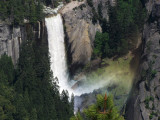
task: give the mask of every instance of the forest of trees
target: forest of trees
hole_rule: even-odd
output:
[[[50,61],[47,44],[43,41],[36,41],[32,32],[31,28],[29,28],[27,36],[27,40],[23,41],[23,43],[20,49],[20,57],[17,66],[14,68],[11,58],[6,55],[1,56],[0,61],[0,120],[70,120],[82,120],[83,116],[79,113],[75,116],[73,116],[74,106],[74,97],[71,98],[71,102],[69,102],[69,96],[67,91],[63,91],[62,93],[59,93],[59,88],[57,84],[57,80],[52,76],[52,72],[50,69]],[[103,33],[97,32],[95,37],[93,55],[96,57],[111,57],[118,54],[121,55],[126,53],[129,49],[129,37],[135,33],[141,30],[144,22],[145,14],[145,10],[142,6],[140,0],[118,0],[117,6],[113,7],[109,6],[109,22],[106,21],[106,19],[102,19],[101,5],[98,6],[98,12],[93,8],[92,11],[94,16],[92,21],[95,23],[99,21],[102,27]],[[40,21],[44,18],[43,9],[42,3],[46,5],[50,5],[54,2],[55,7],[58,4],[56,0],[0,0],[0,19],[4,20],[9,19],[13,25],[24,25],[24,19],[28,20],[32,24],[38,21]],[[124,118],[118,114],[118,112],[114,106],[112,97],[108,96],[106,103],[107,108],[106,110],[110,111],[110,114],[100,114],[104,109],[104,96],[98,95],[96,104],[94,104],[84,111],[83,115],[90,120],[123,120]],[[92,0],[87,0],[89,6],[93,7],[93,5]],[[67,3],[70,0],[66,0]]]
[[[43,7],[40,0],[35,0],[37,1],[33,0],[1,0],[0,3],[0,17],[2,20],[9,19],[10,22],[15,25],[20,25],[18,24],[22,25],[24,23],[24,19],[30,22],[30,23],[34,23],[38,21],[42,20],[42,19],[44,16],[43,11]]]
[[[37,21],[41,21],[45,16],[43,12],[43,5],[49,6],[53,8],[58,6],[60,4],[57,2],[61,2],[63,0],[0,0],[0,19],[4,20],[9,19],[9,22],[14,25],[23,25],[25,21],[29,22],[33,24],[37,22]],[[65,0],[67,3],[71,1],[69,0]]]
[[[97,22],[97,19],[100,23],[102,28],[102,33],[97,32],[95,39],[94,46],[94,52],[93,56],[96,56],[104,58],[105,57],[111,57],[115,55],[121,55],[126,54],[131,47],[130,48],[131,45],[130,44],[139,31],[141,31],[145,20],[146,14],[146,12],[145,7],[144,9],[140,0],[118,0],[117,3],[117,5],[112,7],[113,6],[108,5],[109,7],[108,14],[109,12],[109,22],[105,19],[102,16],[101,5],[102,7],[101,3],[99,4],[97,13],[93,12],[93,23]],[[93,0],[86,0],[89,1],[89,5],[92,6],[91,1]]]
[[[114,104],[113,99],[113,98],[110,94],[108,97],[105,93],[105,96],[99,94],[98,96],[97,94],[97,99],[96,103],[90,106],[81,113],[79,112],[74,116],[71,117],[70,120],[124,120],[123,116],[120,115],[117,109]]]
[[[0,120],[69,120],[70,117],[73,116],[74,97],[72,96],[71,102],[69,102],[69,96],[67,91],[63,91],[60,95],[56,79],[53,79],[52,73],[50,69],[50,62],[48,53],[48,49],[47,45],[44,40],[40,40],[36,41],[32,32],[31,28],[27,28],[30,32],[27,36],[28,39],[25,41],[23,43],[20,50],[20,56],[19,61],[16,68],[14,68],[11,58],[6,55],[1,56],[0,61]]]

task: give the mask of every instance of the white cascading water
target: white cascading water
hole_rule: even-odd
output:
[[[82,84],[75,89],[72,89],[72,86],[78,81],[71,80],[70,81],[68,76],[69,76],[67,63],[65,46],[64,35],[63,23],[62,18],[60,14],[59,14],[56,16],[50,17],[45,19],[48,35],[48,41],[49,49],[51,64],[51,69],[53,72],[54,77],[57,77],[59,82],[60,92],[62,92],[62,90],[67,90],[69,93],[70,96],[73,92],[73,94],[78,96],[82,94],[87,93],[93,92],[93,90],[101,88],[117,79],[116,72],[112,76],[111,74],[109,75],[105,78],[98,80],[98,82],[90,83],[88,84],[86,83],[82,85]]]
[[[97,89],[104,86],[104,81],[94,84],[96,85],[88,86],[89,85],[83,86],[83,85],[78,88],[74,90],[71,88],[74,84],[77,81],[71,80],[69,80],[68,75],[68,69],[66,59],[64,36],[64,32],[62,19],[60,14],[59,14],[56,16],[50,17],[45,19],[48,35],[48,39],[49,49],[51,64],[51,69],[55,78],[57,77],[59,82],[60,92],[62,92],[62,90],[67,90],[71,96],[72,92],[75,95],[80,95],[84,93],[89,93],[93,91],[95,89]]]
[[[65,48],[64,35],[63,24],[62,19],[60,14],[59,14],[56,16],[50,17],[45,19],[48,35],[48,41],[49,49],[51,64],[51,69],[53,72],[54,77],[57,77],[59,82],[60,91],[61,93],[63,89],[66,90],[71,94],[72,91],[69,86],[68,81],[68,70],[66,60]]]
[[[111,72],[113,68],[111,66],[111,71],[109,70],[106,76],[99,79],[96,78],[98,80],[94,82],[94,80],[93,80],[94,78],[90,79],[93,81],[92,83],[88,82],[90,83],[81,84],[75,89],[74,90],[72,89],[73,85],[76,85],[77,81],[71,80],[70,81],[68,76],[69,76],[67,64],[65,45],[64,36],[64,32],[62,18],[60,14],[59,14],[56,16],[50,17],[45,19],[48,35],[48,41],[49,49],[51,64],[51,69],[53,72],[54,77],[57,77],[59,82],[60,92],[61,94],[62,90],[67,90],[69,93],[70,96],[72,93],[77,96],[80,96],[81,94],[93,92],[93,90],[101,88],[112,83],[117,80],[117,84],[119,79],[117,76],[117,75],[122,78],[124,79],[124,77],[122,77],[126,75],[126,72],[122,70],[115,72]],[[81,98],[76,98],[75,101],[75,111],[77,111],[79,107],[82,103]],[[117,68],[117,66],[114,67]],[[114,74],[111,74],[112,73]],[[128,81],[128,78],[127,79]]]

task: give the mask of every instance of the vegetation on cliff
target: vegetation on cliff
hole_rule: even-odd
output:
[[[3,20],[8,19],[10,20],[12,24],[19,25],[17,24],[22,24],[26,21],[29,21],[30,23],[34,23],[38,21],[42,20],[43,16],[44,17],[42,4],[40,0],[34,1],[36,0],[4,0],[0,1],[0,18]]]
[[[76,113],[78,114],[70,118],[70,120],[84,120],[82,119],[89,120],[124,120],[124,118],[123,117],[119,115],[118,111],[115,106],[113,101],[113,97],[111,95],[107,96],[108,95],[103,96],[99,94],[98,96],[97,94],[97,102],[94,104],[90,106],[86,109],[83,112],[83,113],[84,114],[82,118],[80,113]]]
[[[0,0],[0,19],[4,20],[9,19],[10,22],[15,25],[22,25],[26,22],[29,22],[33,24],[38,21],[41,21],[44,17],[43,9],[43,5],[50,6],[53,8],[58,6],[60,1],[61,2],[63,1],[61,0]],[[70,2],[70,0],[65,0],[66,3]]]
[[[27,40],[23,42],[22,47],[21,45],[19,62],[16,69],[14,69],[11,58],[4,55],[0,58],[0,119],[3,120],[58,120],[68,120],[73,114],[73,96],[72,98],[72,102],[67,101],[69,97],[67,91],[64,91],[60,94],[58,89],[57,80],[53,78],[52,73],[50,70],[50,64],[47,45],[44,40],[40,40],[36,41],[32,32],[31,28],[28,28]]]
[[[34,40],[32,33],[30,33],[27,38],[29,38],[23,44],[21,48],[20,53],[19,63],[16,69],[14,69],[11,59],[5,55],[1,57],[0,62],[0,119],[5,120],[7,119],[12,120],[14,119],[19,120],[27,120],[29,119],[34,120],[38,119],[42,120],[46,119],[47,120],[51,119],[56,120],[68,120],[73,114],[73,98],[71,102],[68,101],[68,92],[63,90],[62,94],[59,93],[56,79],[53,79],[52,73],[50,70],[50,65],[48,52],[48,48],[44,43],[40,43]],[[102,15],[99,4],[98,9],[98,14],[93,7],[92,11],[94,15],[93,19],[93,23],[95,23],[99,20],[103,30],[103,33],[97,32],[94,43],[94,47],[93,54],[97,57],[105,58],[106,57],[111,57],[115,55],[120,54],[119,55],[127,53],[130,48],[130,40],[134,33],[135,33],[141,29],[144,21],[145,13],[139,0],[119,0],[116,7],[109,7],[109,23],[104,19],[102,19]],[[4,20],[9,18],[13,25],[22,25],[24,22],[24,20],[29,20],[30,23],[34,23],[43,19],[42,7],[42,3],[49,5],[52,3],[52,0],[10,0],[4,0],[0,2],[0,17]],[[103,120],[103,119],[116,120],[124,120],[118,113],[114,106],[112,98],[108,95],[107,104],[107,109],[111,113],[107,114],[101,114],[104,109],[104,97],[100,95],[97,98],[97,103],[91,106],[83,112],[88,119]],[[79,112],[76,117],[72,117],[71,120],[77,119],[82,119],[82,118]],[[93,6],[91,0],[87,0],[92,8]],[[153,76],[155,76],[155,71],[153,71]]]
[[[109,34],[107,33],[103,33],[97,32],[95,38],[94,44],[95,46],[93,52],[94,55],[98,57],[109,55],[110,53],[108,42],[109,40]]]
[[[112,6],[108,5],[109,9],[108,11],[109,13],[109,22],[104,18],[102,16],[101,4],[98,8],[98,13],[96,13],[97,18],[96,19],[97,21],[98,19],[102,27],[103,33],[101,33],[97,32],[95,39],[94,46],[94,51],[95,51],[93,55],[99,56],[103,58],[106,57],[111,57],[115,55],[122,55],[127,53],[129,51],[128,50],[132,49],[133,40],[135,39],[138,32],[141,31],[143,26],[145,17],[146,16],[145,7],[144,9],[140,0],[118,0],[116,6]],[[87,0],[89,1],[88,3],[91,7],[91,3],[89,3],[93,0]],[[95,16],[94,14],[93,21],[95,21]],[[107,35],[105,38],[104,36],[107,34]]]

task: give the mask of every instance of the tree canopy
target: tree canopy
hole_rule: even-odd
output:
[[[18,63],[16,68],[14,68],[11,58],[6,55],[2,55],[0,59],[0,120],[58,120],[68,120],[73,114],[73,100],[69,103],[69,96],[67,91],[63,91],[62,93],[59,93],[59,88],[57,84],[57,80],[55,80],[50,69],[50,60],[48,50],[48,46],[45,40],[35,40],[31,27],[28,28],[27,36],[27,40],[23,41],[22,45],[20,49],[20,55]]]
[[[124,120],[123,116],[120,115],[119,112],[114,104],[113,99],[114,98],[110,95],[108,96],[106,95],[104,96],[99,94],[98,96],[97,94],[97,99],[96,103],[90,106],[86,109],[83,112],[83,113],[78,112],[76,115],[71,117],[70,120],[84,120],[82,119],[89,120]],[[85,115],[80,115],[83,114]]]
[[[34,23],[38,21],[38,20],[42,20],[42,19],[44,16],[42,9],[43,9],[42,4],[43,3],[39,0],[34,1],[36,0],[1,0],[0,3],[0,18],[3,20],[8,19],[10,20],[12,24],[17,25],[21,25],[26,21],[24,20],[28,20],[30,23]]]
[[[146,12],[145,7],[144,9],[140,0],[118,0],[116,6],[111,6],[109,3],[108,7],[109,21],[102,17],[101,2],[98,6],[98,13],[95,13],[93,11],[94,15],[93,19],[95,19],[95,15],[98,16],[96,19],[98,19],[100,24],[102,28],[102,33],[97,32],[94,43],[93,56],[103,57],[111,57],[115,55],[121,55],[126,54],[131,47],[129,46],[133,46],[131,44],[135,42],[133,41],[138,32],[141,31],[143,26],[146,15]],[[90,2],[93,0],[89,0]]]

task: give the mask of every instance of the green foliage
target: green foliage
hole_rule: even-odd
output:
[[[104,104],[105,104],[104,100],[104,96],[100,95],[97,95],[97,100],[96,104],[92,105],[87,109],[84,110],[84,112],[87,118],[91,120],[124,120],[124,118],[123,117],[119,115],[118,111],[114,105],[113,100],[113,98],[110,94],[107,98],[106,105],[107,110],[106,108],[107,112],[106,110],[107,113],[103,113],[104,109]]]
[[[103,33],[97,32],[95,38],[94,44],[94,48],[93,52],[94,56],[101,57],[105,57],[110,55],[108,54],[112,54],[110,52],[110,48],[108,44],[109,40],[109,34],[107,33]]]
[[[156,70],[152,70],[151,73],[152,78],[154,78],[156,76],[157,72]]]
[[[61,96],[58,89],[57,81],[53,77],[52,73],[50,69],[50,62],[48,52],[48,46],[45,40],[35,40],[32,31],[32,26],[28,26],[27,29],[28,29],[27,36],[28,40],[24,41],[21,47],[19,61],[16,70],[14,68],[12,63],[11,58],[6,55],[1,56],[0,61],[0,116],[0,120],[57,120],[68,120],[73,114],[74,96],[72,95],[71,103],[68,101],[69,97],[67,91],[63,91]]]
[[[5,56],[7,55],[2,55],[0,59],[0,119],[3,120],[13,120],[13,115],[15,112],[15,106],[13,105],[14,93],[13,88],[10,87],[9,84],[12,84],[14,77],[14,70],[12,62],[10,57]]]
[[[157,117],[159,115],[155,112],[152,112],[149,116],[150,119],[154,118],[152,117],[155,116]],[[158,119],[159,119],[159,118],[158,117]]]
[[[126,54],[128,51],[128,42],[127,44],[128,41],[124,39],[121,39],[120,42],[120,44],[117,49],[117,52],[121,54]]]
[[[14,79],[14,67],[10,56],[9,58],[7,55],[3,55],[0,60],[0,67],[1,75],[3,72],[3,75],[0,76],[1,78],[4,74],[5,76],[6,77],[8,78],[4,79],[7,81],[1,81],[3,79],[0,79],[1,84],[2,83],[7,83],[12,84]]]
[[[27,117],[34,119],[44,120],[45,119],[51,119],[68,120],[73,114],[73,108],[71,104],[68,100],[69,97],[67,92],[63,91],[61,95],[59,93],[57,84],[56,80],[53,79],[52,73],[50,70],[50,64],[47,45],[44,40],[40,41],[35,41],[32,32],[29,32],[27,36],[28,40],[25,41],[20,51],[20,55],[17,73],[17,78],[15,84],[16,91],[24,96],[23,100],[22,105],[24,105],[24,113],[26,112]],[[31,28],[33,27],[28,27],[28,31],[32,31]],[[15,117],[19,117],[19,113],[18,111]]]
[[[105,99],[104,101],[105,97],[99,94],[98,96],[97,94],[97,99],[96,103],[90,106],[86,109],[84,109],[83,113],[78,112],[76,115],[71,117],[70,120],[82,120],[84,119],[87,120],[85,119],[90,120],[124,120],[124,118],[123,117],[119,115],[118,111],[114,104],[113,99],[114,98],[110,95],[108,96],[106,102]],[[81,114],[83,114],[83,118],[82,116]],[[105,113],[104,111],[105,109]]]
[[[153,117],[153,115],[151,113],[149,117],[151,120]]]
[[[154,99],[151,95],[150,97],[146,97],[145,102],[144,100],[145,104],[145,106],[148,110],[149,108],[149,103],[150,101],[154,101]]]
[[[105,40],[101,44],[107,44],[106,47],[106,53],[108,54],[103,56],[111,57],[115,55],[121,55],[126,54],[134,42],[132,41],[135,40],[136,34],[138,31],[142,30],[143,24],[144,24],[144,20],[146,16],[146,11],[144,7],[143,9],[142,2],[141,4],[140,0],[118,0],[117,3],[117,5],[113,7],[114,6],[109,5],[109,11],[108,9],[109,17],[109,22],[105,19],[103,19],[102,12],[102,4],[101,2],[98,6],[98,14],[95,10],[94,7],[92,8],[93,18],[93,23],[99,22],[102,28],[102,32],[104,33],[108,33],[109,38],[107,43]],[[100,43],[96,44],[97,40],[96,41],[94,46],[95,46],[96,53],[100,56],[102,55],[103,51],[99,49],[99,51],[97,51],[97,47],[98,48],[102,45],[98,44]]]
[[[118,10],[116,16],[117,14],[116,18],[117,16],[117,21],[120,26],[118,27],[121,27],[121,32],[126,33],[127,33],[130,26],[131,25],[134,23],[134,19],[133,15],[132,4],[129,3],[122,0],[119,0],[118,3],[118,7],[117,8]]]
[[[38,0],[39,1],[31,0],[3,0],[4,1],[0,1],[0,16],[1,14],[0,18],[4,20],[6,19],[10,19],[11,22],[16,25],[20,24],[20,25],[24,23],[24,19],[28,20],[32,23],[34,23],[38,21],[38,20],[42,20],[44,16],[43,13],[42,8],[43,10],[41,2]]]
[[[76,115],[71,117],[70,120],[83,120],[83,119],[80,114],[80,113],[79,111]]]
[[[113,48],[119,53],[123,54],[125,52],[123,51],[128,51],[127,47],[129,42],[129,38],[130,40],[132,35],[133,36],[137,31],[137,30],[141,30],[144,23],[144,20],[145,16],[141,15],[144,14],[145,14],[144,9],[142,6],[141,2],[138,0],[132,0],[128,1],[124,0],[119,0],[117,4],[117,6],[113,7],[110,6],[109,11],[109,16],[110,20],[109,25],[109,33],[111,41],[113,42],[111,46]],[[142,19],[140,19],[136,17],[141,16],[141,18]],[[143,16],[143,19],[142,17]]]

